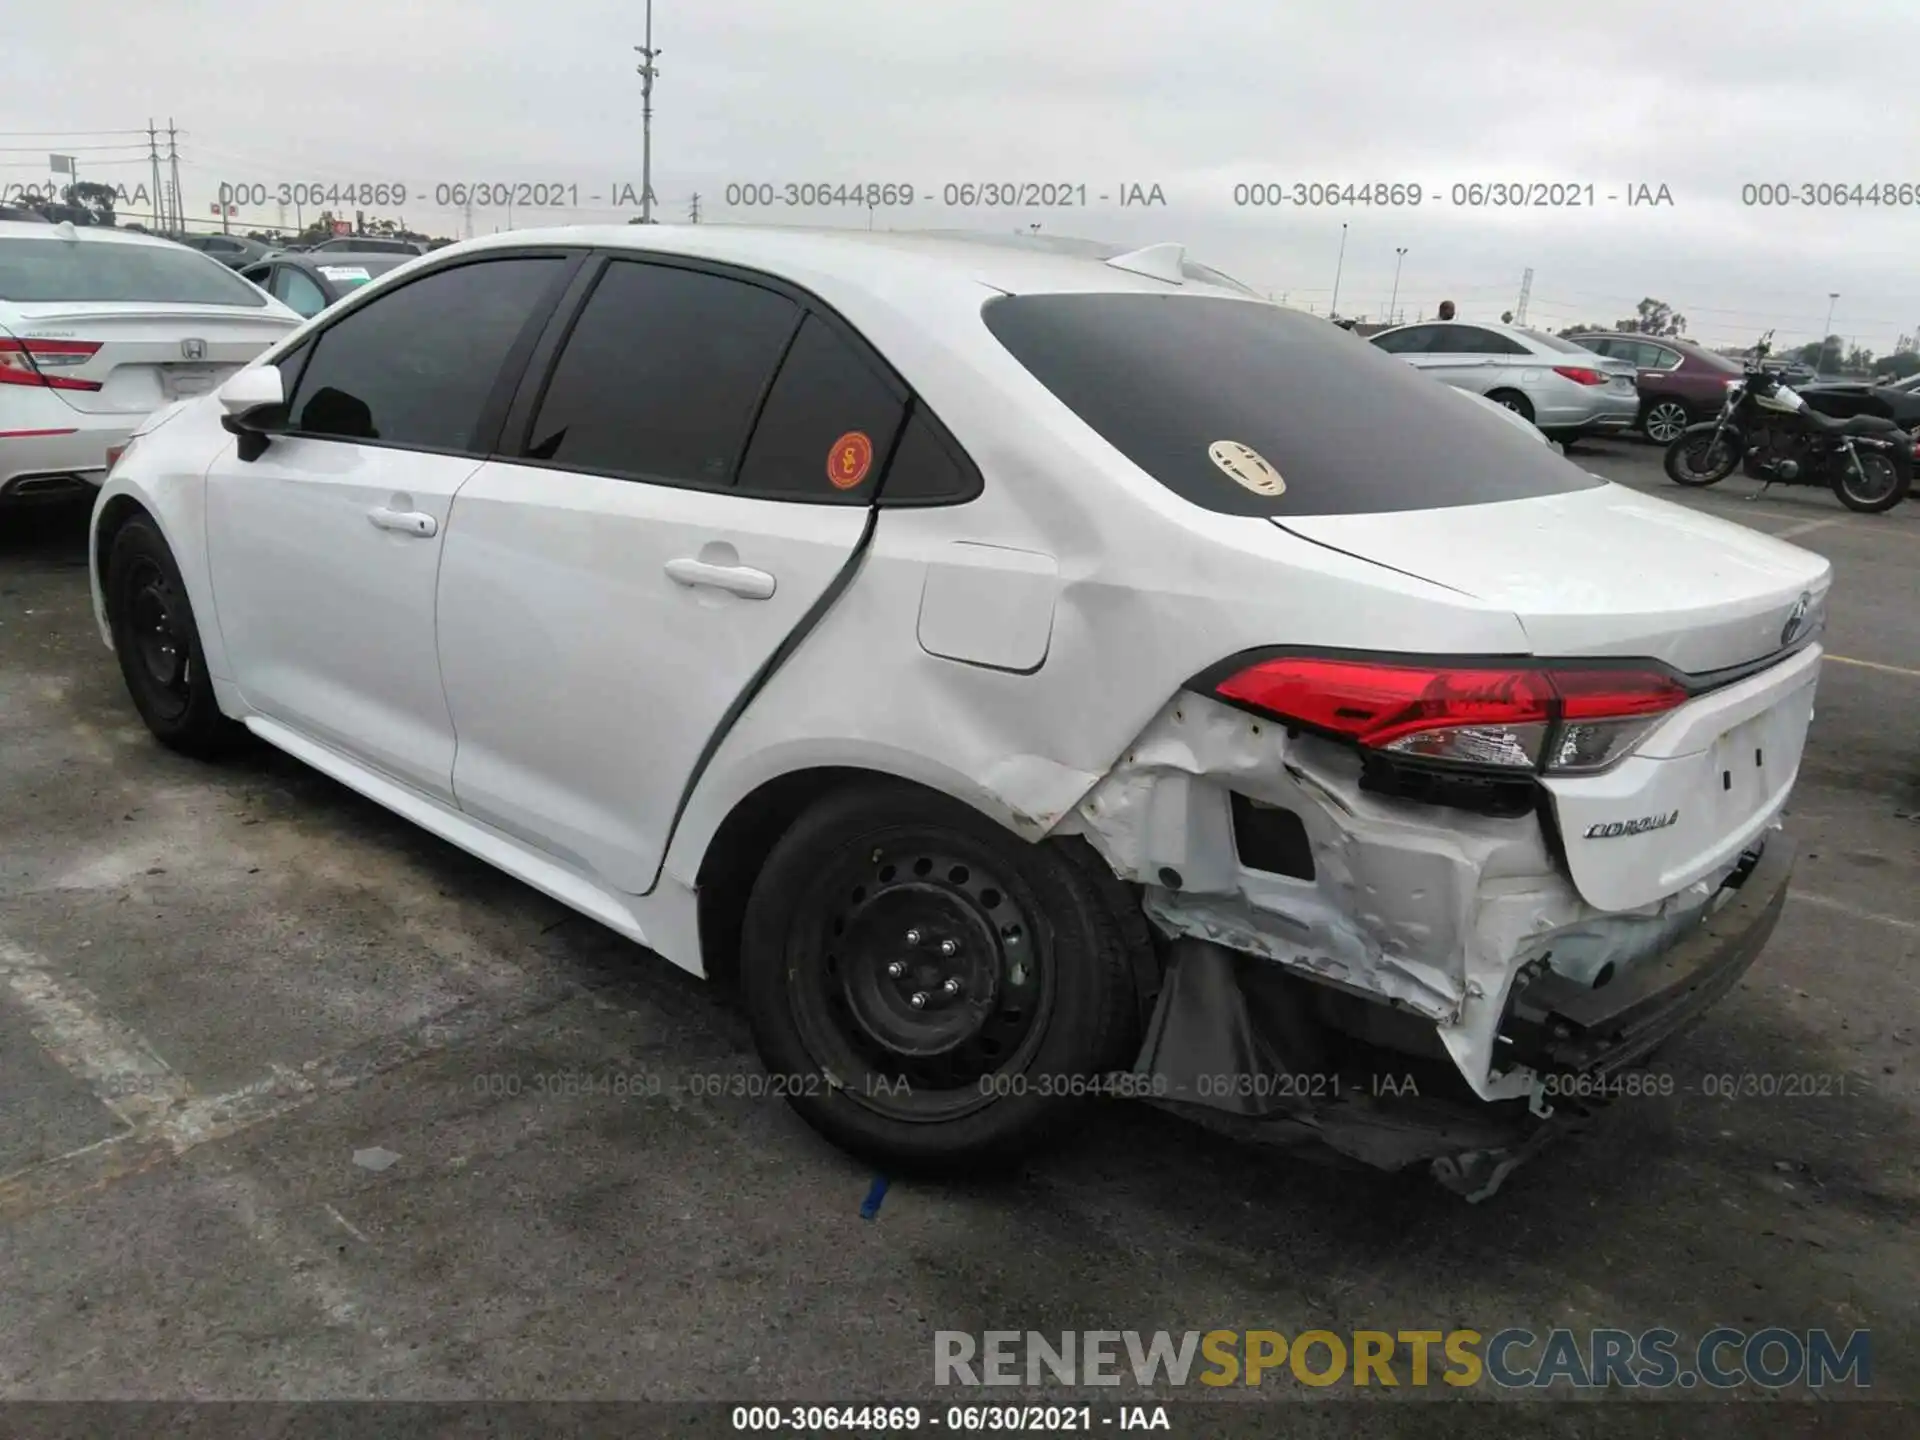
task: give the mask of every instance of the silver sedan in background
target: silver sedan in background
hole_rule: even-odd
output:
[[[1603,357],[1567,340],[1523,327],[1482,322],[1438,321],[1401,326],[1372,336],[1371,343],[1452,386],[1497,402],[1537,426],[1551,439],[1565,443],[1586,436],[1625,432],[1636,423],[1640,404],[1633,365]]]

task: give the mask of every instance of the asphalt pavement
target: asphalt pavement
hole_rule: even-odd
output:
[[[1677,1093],[1617,1103],[1591,1132],[1546,1151],[1487,1203],[1470,1207],[1431,1184],[1243,1146],[1135,1104],[1104,1103],[1074,1143],[1006,1181],[945,1187],[896,1182],[872,1221],[859,1214],[873,1178],[762,1094],[743,1022],[701,983],[273,751],[202,767],[149,741],[92,626],[81,507],[0,515],[0,1398],[852,1399],[928,1393],[934,1331],[1586,1327],[1873,1329],[1877,1397],[1916,1399],[1920,1184],[1920,502],[1883,517],[1849,515],[1825,492],[1733,482],[1685,495],[1664,482],[1653,449],[1611,441],[1574,451],[1595,472],[1825,553],[1839,572],[1818,715],[1790,815],[1804,852],[1778,935],[1744,983],[1667,1060]],[[1721,1099],[1711,1076],[1816,1078]]]

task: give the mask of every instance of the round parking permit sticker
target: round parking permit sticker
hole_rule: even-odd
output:
[[[1257,494],[1272,496],[1283,494],[1286,488],[1285,482],[1271,464],[1249,446],[1237,442],[1217,441],[1208,447],[1208,456],[1218,468],[1241,486]]]
[[[873,455],[872,441],[863,431],[849,431],[834,442],[828,457],[827,474],[831,484],[838,489],[844,490],[856,487],[866,478],[871,466]]]

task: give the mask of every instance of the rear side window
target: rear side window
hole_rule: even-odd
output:
[[[1520,429],[1459,400],[1442,383],[1313,317],[1270,304],[1211,297],[1120,293],[1070,293],[995,297],[982,312],[989,330],[1042,385],[1136,466],[1188,501],[1218,513],[1265,516],[1370,513],[1452,507],[1580,491],[1604,484]],[[1278,475],[1277,483],[1246,458],[1249,451]]]
[[[194,303],[256,308],[265,306],[266,298],[224,264],[182,246],[51,239],[0,238],[0,300],[28,303],[59,301]]]
[[[739,489],[789,498],[869,503],[905,413],[905,397],[893,383],[817,314],[809,314],[798,332],[764,405],[739,475]]]
[[[320,336],[291,401],[292,429],[301,434],[463,454],[484,454],[491,437],[477,436],[480,422],[513,345],[549,307],[551,290],[564,274],[565,262],[557,258],[516,257],[467,264],[429,275],[376,298],[328,327]]]
[[[645,481],[716,486],[730,483],[760,403],[800,319],[800,307],[783,295],[736,280],[689,269],[618,260],[609,265],[591,294],[558,359],[532,428],[528,457],[556,465]],[[821,468],[824,491],[825,440],[810,463]]]

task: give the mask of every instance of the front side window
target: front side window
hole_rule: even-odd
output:
[[[193,250],[166,244],[0,238],[0,300],[28,303],[61,301],[189,303],[260,308],[266,303],[262,295],[225,265]]]
[[[528,458],[561,466],[662,484],[730,485],[761,401],[801,318],[800,306],[781,294],[742,281],[688,268],[614,260],[597,283],[559,356],[531,429]]]
[[[307,436],[366,441],[452,453],[483,454],[490,438],[476,434],[484,411],[514,343],[550,309],[552,288],[564,274],[565,262],[555,257],[515,257],[461,265],[408,283],[342,317],[322,333],[290,404],[291,429]]]
[[[1388,353],[1397,354],[1427,353],[1440,332],[1440,326],[1410,326],[1372,337],[1371,343],[1377,348]]]
[[[982,315],[990,332],[1056,399],[1148,476],[1195,505],[1221,513],[1255,516],[1359,514],[1449,507],[1568,493],[1606,483],[1563,459],[1520,428],[1496,423],[1428,375],[1308,315],[1277,306],[1228,298],[1107,292],[1003,296],[987,301]],[[1279,475],[1278,491],[1246,459],[1249,450]]]

